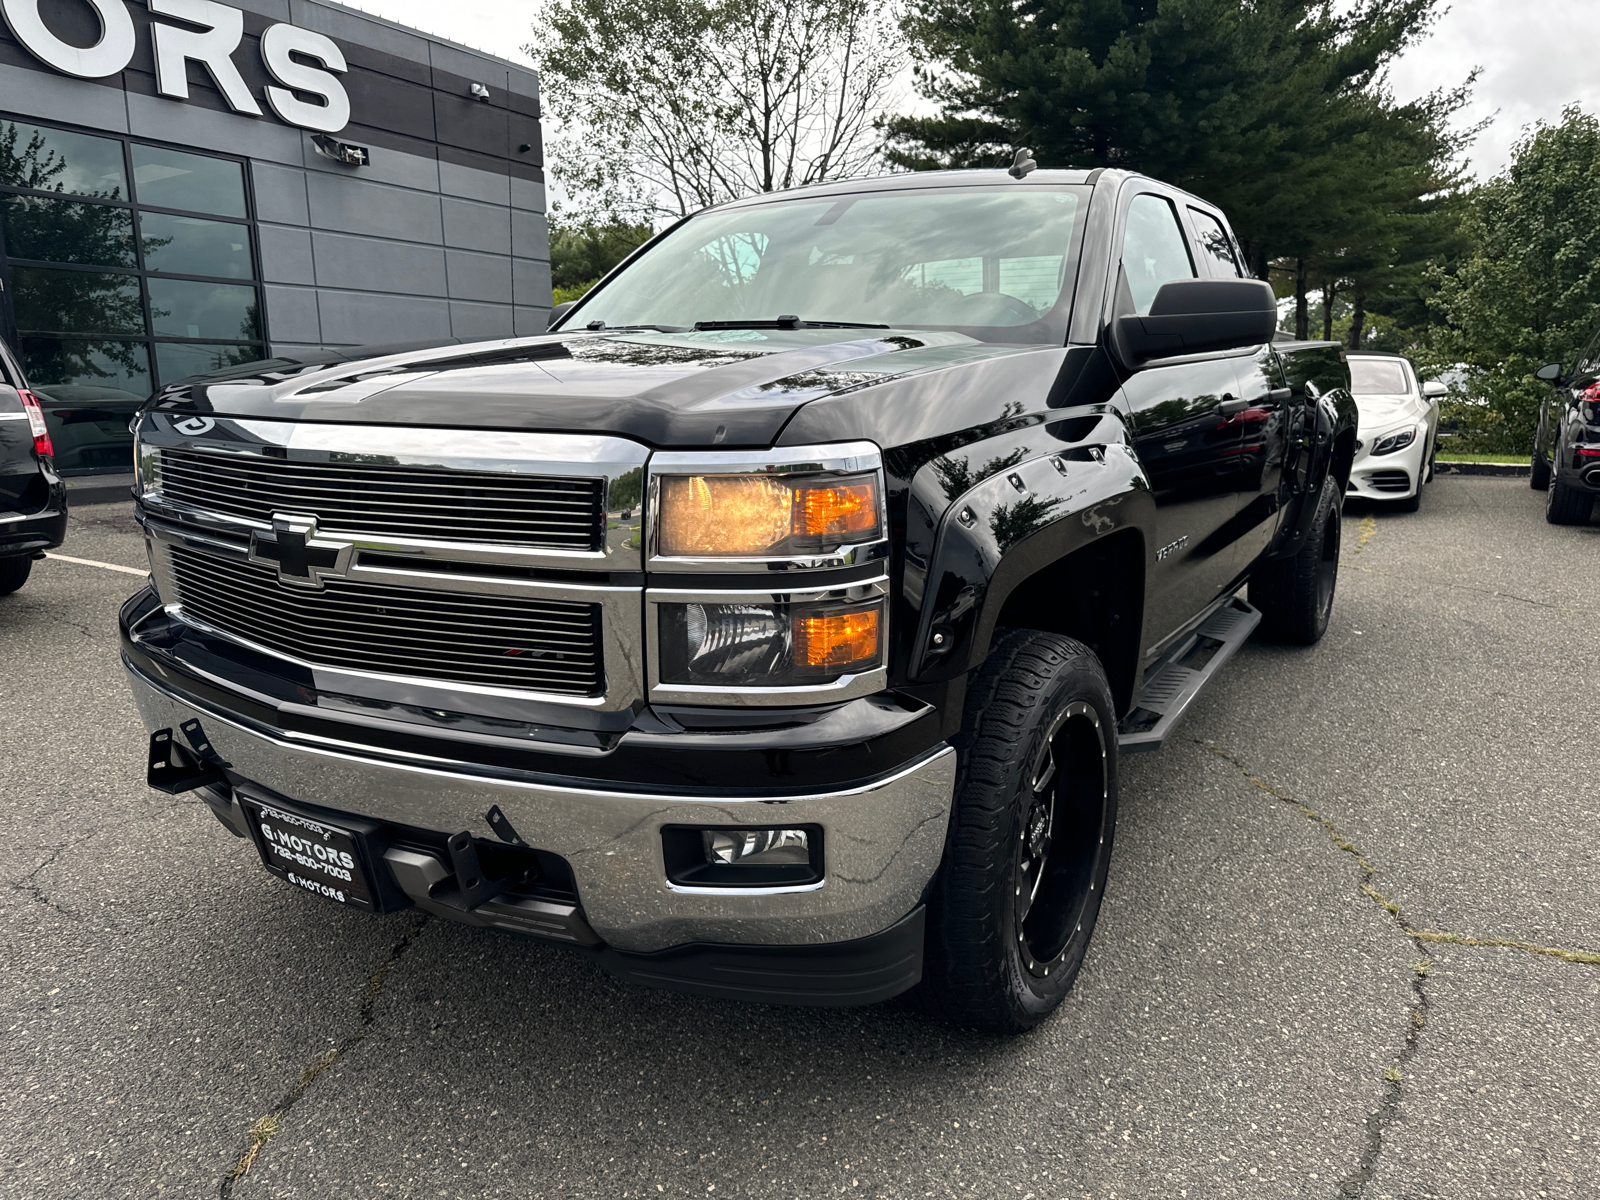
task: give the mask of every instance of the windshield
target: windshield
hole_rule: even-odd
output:
[[[602,320],[606,326],[653,325],[688,327],[699,321],[770,321],[782,315],[813,321],[959,330],[987,341],[1064,343],[1078,230],[1087,188],[1031,186],[920,189],[787,200],[707,213],[685,222],[582,302],[563,324],[578,329]]]
[[[1348,362],[1352,381],[1351,391],[1353,395],[1403,395],[1411,391],[1404,363],[1397,359],[1350,358]]]

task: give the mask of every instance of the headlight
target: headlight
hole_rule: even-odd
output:
[[[814,478],[745,474],[703,474],[660,478],[658,553],[670,557],[769,557],[792,553],[814,553],[849,544],[876,541],[882,537],[878,475]]]
[[[1406,428],[1380,437],[1375,443],[1371,452],[1374,455],[1383,455],[1395,452],[1412,444],[1416,437],[1416,430],[1412,428]]]
[[[824,683],[882,665],[883,608],[881,599],[866,603],[693,603],[660,605],[660,678],[663,683],[731,687],[782,687]]]

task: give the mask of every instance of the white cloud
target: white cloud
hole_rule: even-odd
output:
[[[1600,113],[1600,72],[1595,69],[1596,46],[1600,44],[1600,4],[1590,0],[1455,0],[1427,38],[1409,50],[1394,66],[1390,77],[1397,96],[1409,100],[1436,88],[1457,86],[1474,66],[1483,67],[1471,104],[1459,117],[1464,125],[1493,118],[1470,152],[1472,172],[1482,180],[1502,169],[1521,130],[1537,120],[1557,121],[1564,106],[1573,102]],[[352,5],[392,20],[516,62],[527,62],[519,47],[537,39],[532,23],[538,4],[529,0],[368,0]]]
[[[1555,123],[1565,105],[1576,102],[1589,111],[1600,111],[1600,73],[1595,70],[1595,45],[1600,42],[1600,5],[1588,0],[1456,0],[1429,37],[1406,52],[1393,68],[1390,78],[1398,98],[1411,99],[1437,88],[1457,86],[1475,65],[1484,68],[1473,91],[1473,101],[1459,118],[1466,126],[1488,117],[1493,119],[1469,152],[1473,174],[1484,180],[1506,166],[1512,146],[1525,126],[1540,120]]]

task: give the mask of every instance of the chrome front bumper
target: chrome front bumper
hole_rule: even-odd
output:
[[[556,786],[508,771],[492,771],[466,763],[398,761],[365,748],[274,733],[177,696],[125,662],[136,704],[149,732],[198,719],[209,742],[234,774],[284,797],[356,816],[451,834],[462,830],[493,839],[485,814],[497,804],[528,844],[565,857],[573,872],[583,914],[599,938],[621,951],[648,952],[696,942],[760,945],[801,945],[848,941],[884,931],[917,906],[941,859],[954,787],[955,753],[948,745],[872,784],[840,791],[775,798],[646,794]],[[666,880],[660,829],[666,825],[771,824],[777,822],[823,826],[827,858],[823,881],[806,889],[677,889]]]

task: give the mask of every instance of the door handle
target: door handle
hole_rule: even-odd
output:
[[[1224,394],[1218,407],[1218,411],[1225,417],[1235,416],[1251,407],[1250,401],[1243,398],[1236,398],[1229,394]]]
[[[1272,388],[1267,394],[1266,401],[1261,407],[1276,408],[1290,401],[1293,395],[1292,389],[1287,387]]]

